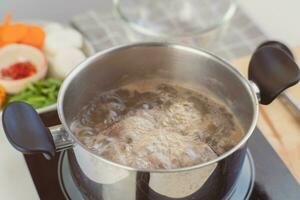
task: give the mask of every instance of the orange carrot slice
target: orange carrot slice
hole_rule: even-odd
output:
[[[7,12],[4,17],[3,24],[0,25],[0,47],[1,47],[7,44],[7,43],[2,40],[2,33],[5,28],[10,24],[12,20],[12,16],[10,12]]]
[[[16,24],[11,24],[4,26],[4,28],[2,31],[1,38],[3,42],[8,43],[16,43],[20,41],[21,41],[22,38],[24,38],[28,31],[28,26],[24,24],[20,23],[14,23]]]
[[[28,27],[28,31],[26,35],[24,36],[20,42],[21,43],[30,45],[38,48],[42,48],[44,43],[45,38],[45,34],[44,30],[40,27],[35,25],[32,25]]]
[[[4,28],[4,25],[0,25],[0,47],[4,46],[5,44],[2,40],[2,32]]]
[[[12,20],[12,16],[10,12],[7,12],[4,17],[4,23],[2,24],[7,25],[9,25],[10,24]]]
[[[1,85],[0,86],[0,106],[1,108],[4,104],[6,96],[6,92],[5,88]]]
[[[2,33],[5,27],[5,25],[0,25],[0,48],[6,45],[7,43],[8,45],[8,43],[2,40]]]

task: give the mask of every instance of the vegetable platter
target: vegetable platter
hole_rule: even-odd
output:
[[[23,101],[29,103],[40,113],[51,111],[56,109],[56,102],[59,89],[62,82],[69,72],[73,69],[88,56],[92,55],[95,51],[92,47],[83,37],[78,31],[68,26],[53,22],[39,20],[13,21],[11,15],[7,14],[4,19],[0,24],[0,103],[1,109],[8,103],[15,101]]]

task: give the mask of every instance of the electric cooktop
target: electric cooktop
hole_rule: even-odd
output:
[[[245,199],[256,200],[296,200],[300,199],[300,185],[292,175],[276,153],[257,128],[248,142],[248,151],[241,173],[234,190],[228,197],[224,197],[224,199],[233,200],[241,200]],[[69,199],[76,200],[87,199],[83,192],[77,187],[72,176],[69,170],[68,159],[69,153],[66,151],[57,154],[53,160],[47,160],[41,155],[25,155],[25,159],[38,193],[42,200],[58,200]],[[59,124],[58,117],[56,111],[54,111],[49,113],[41,115],[45,125],[50,126]]]

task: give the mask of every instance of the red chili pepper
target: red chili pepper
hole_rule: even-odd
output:
[[[1,73],[3,77],[8,77],[14,80],[22,79],[30,76],[36,73],[36,69],[34,65],[30,62],[26,61],[27,62],[18,62],[9,66],[10,67],[5,68],[1,70]]]

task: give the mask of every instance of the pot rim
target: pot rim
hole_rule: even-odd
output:
[[[77,144],[85,150],[91,155],[96,158],[102,161],[112,165],[129,171],[150,172],[166,173],[175,172],[181,172],[188,171],[204,167],[218,162],[224,159],[232,154],[243,146],[248,140],[252,134],[255,128],[258,118],[259,108],[258,99],[255,90],[251,85],[249,81],[236,69],[233,66],[223,59],[206,50],[199,48],[194,48],[177,44],[164,42],[140,42],[127,45],[122,45],[110,48],[106,50],[98,52],[81,63],[74,69],[69,74],[64,81],[60,89],[58,96],[58,101],[57,109],[59,118],[63,126],[69,135],[71,136],[75,143],[75,145]],[[67,89],[69,85],[72,81],[75,76],[84,68],[92,63],[96,60],[108,54],[130,48],[134,48],[137,47],[163,47],[179,49],[200,55],[200,54],[204,54],[211,59],[221,63],[238,78],[245,87],[251,96],[252,104],[254,112],[253,111],[252,122],[250,126],[242,140],[236,145],[233,148],[214,159],[204,163],[187,167],[172,169],[141,169],[128,166],[124,165],[105,159],[86,147],[85,145],[78,140],[67,125],[66,121],[64,117],[63,106],[63,100]]]

